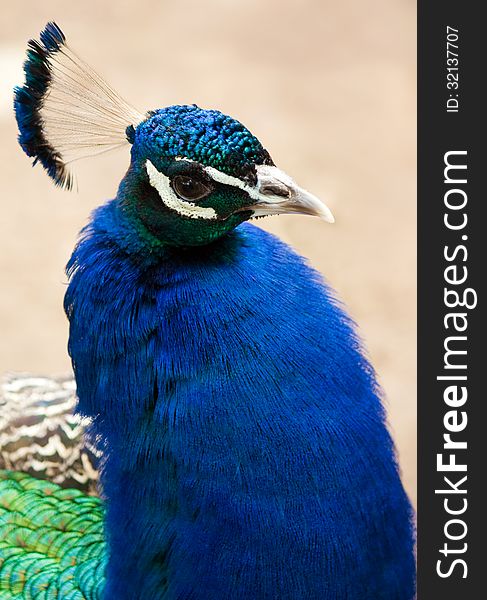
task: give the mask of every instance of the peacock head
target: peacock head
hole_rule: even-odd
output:
[[[130,167],[120,186],[118,196],[122,205],[145,231],[166,246],[195,246],[210,243],[248,219],[286,213],[298,213],[316,216],[333,223],[331,211],[318,199],[298,186],[291,178],[275,166],[270,156],[256,137],[238,121],[215,110],[206,110],[194,105],[173,106],[141,114],[128,104],[67,45],[64,34],[55,23],[48,23],[40,37],[40,43],[31,39],[24,68],[26,75],[25,85],[15,89],[15,109],[20,132],[19,139],[24,151],[42,164],[57,184],[71,189],[74,180],[69,166],[73,160],[128,143],[132,145]]]
[[[328,221],[334,220],[331,213],[322,202],[295,184],[290,177],[275,167],[269,154],[255,136],[238,121],[215,110],[205,110],[191,104],[190,106],[174,106],[154,111],[136,127],[128,127],[128,139],[133,142],[131,168],[122,187],[128,202],[135,202],[138,217],[153,235],[172,245],[199,245],[208,243],[250,218],[283,213],[301,213],[319,216]]]

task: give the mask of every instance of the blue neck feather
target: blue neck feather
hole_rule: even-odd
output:
[[[414,594],[414,565],[410,507],[401,485],[373,371],[362,354],[351,324],[317,273],[278,239],[247,223],[216,243],[191,250],[153,248],[143,241],[118,201],[112,201],[96,211],[68,265],[70,280],[65,303],[71,326],[69,347],[76,373],[80,412],[93,418],[92,434],[107,445],[102,481],[107,501],[107,532],[110,548],[106,598],[119,600],[140,598],[217,600],[285,599],[411,600]]]

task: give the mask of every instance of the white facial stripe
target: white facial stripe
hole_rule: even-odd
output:
[[[169,178],[157,170],[150,160],[146,160],[146,168],[149,178],[150,183],[157,191],[163,203],[170,209],[175,211],[182,216],[194,219],[201,219],[214,220],[218,218],[216,211],[210,207],[203,207],[188,201],[185,201],[179,198],[171,187],[169,182]]]
[[[229,175],[211,166],[208,166],[203,169],[215,182],[239,188],[246,192],[252,199],[258,200],[260,196],[258,189],[249,185],[240,179]],[[175,157],[175,160],[180,161],[184,161],[189,163],[200,164],[185,157]]]
[[[252,199],[257,200],[262,199],[262,195],[260,194],[259,179],[258,179],[256,188],[251,186],[237,177],[231,176],[213,167],[208,166],[203,169],[215,182],[220,183],[238,188],[246,192]],[[260,169],[265,169],[266,175],[275,172],[279,179],[285,183],[292,182],[291,178],[275,167],[263,166],[260,165],[256,167],[258,175]],[[175,160],[180,161],[184,161],[189,163],[200,164],[185,157],[175,157]],[[267,195],[266,197],[267,201],[269,198]]]
[[[334,218],[328,207],[317,198],[297,185],[292,178],[275,166],[265,165],[256,165],[257,182],[255,188],[237,177],[231,176],[213,167],[204,167],[205,171],[215,182],[241,189],[256,203],[248,207],[252,212],[254,216],[261,216],[286,213],[298,213],[318,216],[327,222],[334,223]],[[154,170],[157,178],[164,178],[164,195],[155,182],[150,181],[158,191],[166,205],[184,215],[193,218],[215,219],[217,216],[214,210],[196,206],[192,203],[179,200],[170,187],[167,178],[157,171],[148,160],[147,167],[150,178],[149,163]],[[197,162],[185,157],[175,157],[175,160],[180,160],[192,163]],[[273,193],[273,187],[283,193]],[[166,186],[169,190],[170,197],[168,202],[168,193]]]
[[[213,167],[205,167],[206,173],[215,181],[223,184],[232,186],[241,189],[247,193],[252,199],[258,200],[260,196],[258,189],[250,186],[240,179],[236,177],[231,176],[220,171]]]

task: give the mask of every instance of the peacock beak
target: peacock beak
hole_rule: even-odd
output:
[[[245,207],[245,210],[253,210],[253,216],[262,216],[295,213],[316,216],[330,223],[334,223],[334,218],[329,208],[315,196],[300,187],[284,172],[273,166],[260,165],[256,167],[257,177],[257,183],[252,197],[255,201],[252,205]]]

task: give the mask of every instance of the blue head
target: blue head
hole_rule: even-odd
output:
[[[291,180],[276,168],[270,156],[256,137],[238,121],[215,110],[205,110],[193,105],[182,105],[152,111],[137,127],[129,126],[127,136],[132,145],[130,168],[122,183],[119,194],[124,204],[130,207],[132,215],[142,226],[142,237],[147,232],[165,244],[189,246],[205,244],[219,237],[250,217],[294,210],[314,212],[321,209],[322,204],[307,205],[290,198],[298,189]]]

